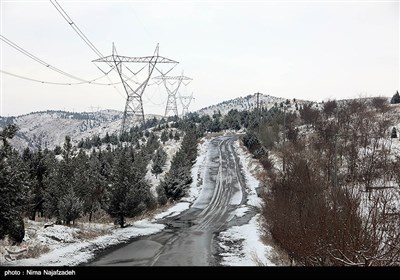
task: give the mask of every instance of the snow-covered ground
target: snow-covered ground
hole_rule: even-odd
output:
[[[108,234],[102,235],[91,240],[86,240],[79,238],[80,229],[58,225],[46,228],[42,227],[37,233],[38,235],[37,242],[46,244],[50,251],[35,258],[22,259],[14,261],[8,261],[3,257],[0,261],[0,265],[37,266],[72,266],[81,264],[92,258],[97,250],[103,249],[109,246],[121,243],[138,236],[153,234],[162,230],[165,226],[161,224],[153,223],[146,219],[135,222],[132,226],[124,228],[115,228],[110,230]],[[111,225],[104,225],[103,228],[110,229]],[[29,254],[29,245],[28,252]]]
[[[260,214],[256,214],[249,223],[244,225],[231,227],[220,233],[218,237],[219,245],[222,249],[223,253],[221,253],[222,260],[221,264],[228,266],[246,266],[267,265],[269,266],[276,265],[272,260],[276,254],[273,247],[265,244],[261,241],[262,235],[260,223],[261,218]],[[246,150],[236,141],[234,145],[235,150],[240,160],[245,179],[245,190],[247,200],[244,206],[237,208],[233,214],[238,218],[242,217],[252,208],[262,206],[262,199],[258,197],[256,189],[262,186],[255,176],[256,173],[263,170],[260,164],[257,160],[253,159],[251,154]]]
[[[257,214],[251,219],[249,223],[241,226],[234,226],[225,231],[220,233],[219,239],[222,241],[219,244],[225,252],[221,253],[222,259],[221,264],[227,266],[251,266],[262,265],[273,266],[276,264],[272,262],[273,247],[264,244],[261,240],[261,234],[259,222],[260,214]]]

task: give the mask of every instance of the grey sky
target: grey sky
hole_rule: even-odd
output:
[[[254,93],[258,91],[279,97],[318,100],[377,95],[392,96],[399,87],[399,2],[293,1],[286,2],[250,1],[237,2],[223,1],[62,1],[58,1],[76,24],[99,50],[106,55],[111,54],[111,43],[115,42],[119,54],[129,56],[144,56],[152,54],[157,43],[160,43],[160,55],[176,60],[181,62],[170,75],[179,75],[182,71],[194,80],[189,86],[182,88],[181,94],[194,93],[195,99],[189,110],[194,110],[229,99]],[[102,74],[91,61],[97,57],[84,43],[48,1],[9,1],[1,0],[1,34],[21,47],[54,66],[74,75],[87,79],[97,77]],[[60,109],[79,111],[91,111],[90,106],[123,110],[125,99],[113,87],[89,85],[67,86],[49,85],[27,81],[1,74],[2,104],[0,114],[4,116],[20,114],[49,109]],[[56,82],[76,82],[50,70],[26,57],[2,42],[1,70],[40,80]],[[162,114],[165,109],[166,93],[163,88],[154,85],[148,88],[143,99],[145,112]],[[118,77],[113,73],[111,79],[118,83]],[[119,92],[125,95],[122,86],[118,85]],[[106,77],[100,82],[108,83]]]

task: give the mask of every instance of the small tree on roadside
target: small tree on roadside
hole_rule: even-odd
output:
[[[397,131],[395,127],[393,127],[391,135],[391,138],[397,138]]]
[[[166,152],[160,147],[156,152],[153,157],[153,162],[151,171],[156,177],[163,172],[163,167],[164,167],[166,162],[167,156]]]
[[[168,133],[169,132],[165,129],[164,129],[161,134],[161,135],[160,139],[163,144],[169,140]]]
[[[391,103],[390,101],[391,104],[396,104],[400,103],[400,95],[398,91],[396,91],[396,92],[391,99]]]

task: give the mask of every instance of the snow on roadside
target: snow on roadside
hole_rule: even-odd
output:
[[[233,226],[222,232],[218,235],[219,244],[223,252],[219,254],[222,258],[221,264],[227,266],[247,266],[266,265],[271,266],[275,265],[272,260],[274,253],[273,247],[264,244],[261,240],[262,234],[259,223],[260,214],[256,214],[248,223],[240,226]],[[235,141],[233,145],[240,161],[245,179],[245,185],[243,189],[246,192],[247,198],[246,204],[236,209],[232,214],[238,218],[243,217],[248,212],[250,208],[261,207],[263,201],[258,197],[256,189],[260,187],[260,182],[253,176],[257,171],[262,169],[261,165],[257,161],[253,159],[251,154],[244,149],[239,143],[239,141]]]
[[[239,141],[235,141],[233,145],[234,145],[235,149],[242,165],[245,178],[246,189],[247,199],[247,204],[252,206],[261,207],[262,201],[260,197],[258,197],[256,190],[260,186],[260,182],[252,175],[258,170],[262,170],[261,165],[257,161],[253,159],[251,154],[245,150],[241,145],[240,147]]]
[[[171,207],[167,210],[154,216],[155,217],[151,220],[154,221],[168,217],[173,217],[178,215],[189,208],[190,207],[190,203],[188,202],[180,202]]]
[[[187,202],[192,203],[199,195],[203,185],[202,178],[205,178],[206,167],[207,160],[209,156],[207,148],[211,140],[203,137],[199,142],[198,147],[198,151],[196,161],[194,165],[192,166],[191,175],[193,179],[192,183],[187,193],[187,196],[181,199],[182,202]]]
[[[165,225],[152,223],[146,219],[135,222],[131,227],[113,229],[110,234],[103,235],[91,240],[85,241],[78,240],[71,232],[77,229],[60,226],[55,225],[45,229],[49,231],[53,239],[64,240],[67,236],[67,243],[63,243],[57,242],[50,252],[42,255],[37,258],[21,259],[11,263],[7,263],[7,265],[28,266],[71,266],[78,265],[87,261],[93,257],[96,250],[103,249],[109,246],[121,243],[135,237],[157,233],[164,229]]]
[[[257,214],[251,219],[249,223],[241,226],[234,226],[225,231],[220,233],[219,239],[221,240],[220,245],[225,252],[220,254],[222,256],[222,260],[221,264],[227,266],[254,266],[258,264],[257,262],[268,266],[272,266],[276,265],[269,259],[273,252],[273,247],[263,244],[260,239],[261,233],[260,231],[258,221],[260,214]]]
[[[238,208],[233,212],[233,215],[238,218],[243,217],[249,210],[250,209],[246,206],[242,206]]]
[[[167,210],[161,213],[154,216],[153,221],[167,217],[173,217],[178,215],[189,208],[193,202],[199,195],[203,184],[202,180],[205,176],[206,169],[204,168],[208,158],[207,148],[209,144],[210,140],[202,138],[199,142],[197,149],[197,158],[195,163],[192,168],[191,173],[192,178],[196,178],[192,182],[189,188],[186,196],[181,199],[178,203],[171,207]]]

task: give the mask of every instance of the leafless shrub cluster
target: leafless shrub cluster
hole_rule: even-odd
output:
[[[268,222],[265,226],[271,233],[273,238],[288,254],[292,262],[302,265],[347,265],[351,266],[392,265],[400,265],[400,245],[399,173],[400,167],[399,156],[395,157],[391,151],[390,129],[391,124],[390,109],[386,100],[375,98],[371,100],[355,100],[340,104],[330,100],[320,112],[308,107],[299,112],[304,122],[313,124],[313,133],[308,137],[294,141],[289,138],[285,144],[277,148],[277,153],[284,163],[284,169],[269,173],[270,191],[264,195],[265,203],[263,214]]]

